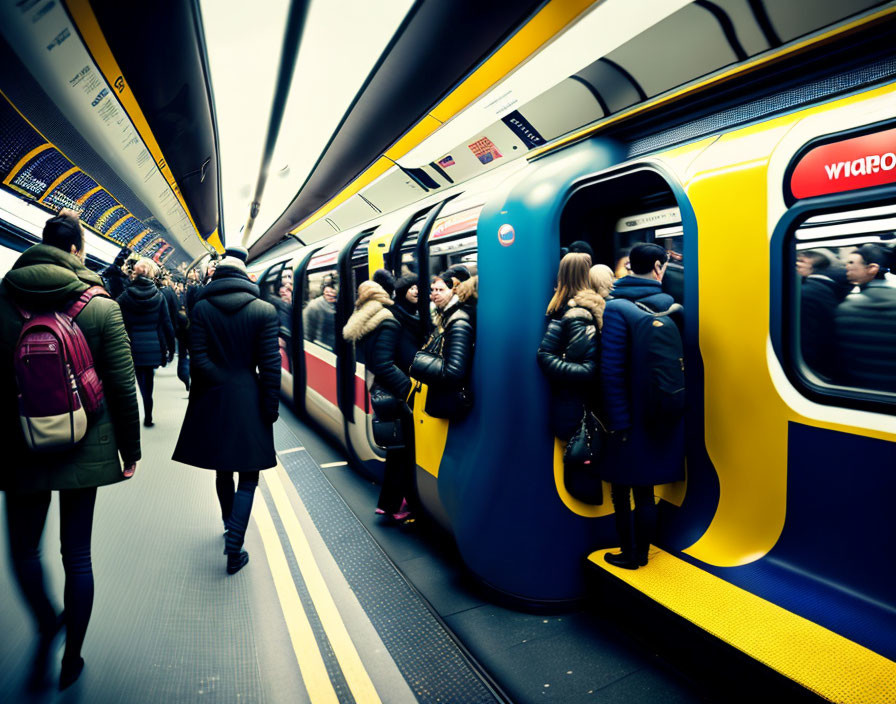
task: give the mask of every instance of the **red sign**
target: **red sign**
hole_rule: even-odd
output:
[[[798,199],[849,191],[896,182],[896,128],[818,146],[810,150],[798,163],[792,174],[790,183],[791,193]]]

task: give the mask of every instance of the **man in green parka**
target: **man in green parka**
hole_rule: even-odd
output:
[[[18,585],[37,625],[39,637],[28,684],[36,689],[45,685],[52,643],[62,626],[66,625],[66,642],[60,677],[61,689],[75,682],[84,666],[80,653],[90,616],[94,590],[90,550],[92,522],[97,487],[119,482],[133,475],[141,455],[139,422],[134,371],[129,342],[117,302],[102,296],[93,297],[75,319],[87,342],[104,391],[103,408],[90,422],[85,438],[73,449],[60,453],[38,454],[28,451],[19,418],[13,355],[24,321],[18,307],[30,311],[64,310],[90,286],[102,286],[102,278],[85,267],[84,234],[76,214],[65,210],[45,224],[42,244],[35,245],[22,254],[0,284],[0,427],[4,460],[0,469],[0,487],[6,492],[6,511],[12,561]],[[64,615],[60,615],[45,591],[40,555],[40,542],[53,490],[60,491],[61,549],[65,572]]]

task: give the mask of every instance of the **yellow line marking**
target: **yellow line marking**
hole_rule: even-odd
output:
[[[110,87],[110,94],[115,95],[141,137],[159,169],[190,221],[197,236],[202,239],[191,213],[184,200],[172,172],[132,91],[124,78],[121,70],[108,44],[90,5],[89,0],[65,0],[65,4],[89,51]]]
[[[46,150],[53,148],[51,144],[46,143],[31,150],[21,158],[9,172],[3,182],[4,184],[8,185],[17,174],[32,158]]]
[[[320,465],[321,468],[330,468],[340,466],[345,466],[349,463],[345,461],[340,461],[336,462],[332,462]]]
[[[128,247],[132,247],[144,236],[151,231],[151,228],[147,228],[137,234],[132,240],[128,242]]]
[[[680,88],[668,95],[653,99],[602,120],[597,124],[577,131],[550,144],[545,145],[526,154],[525,159],[533,160],[543,155],[590,137],[604,130],[609,126],[649,111],[660,108],[676,100],[757,69],[765,65],[782,59],[851,32],[863,26],[871,24],[896,12],[896,8],[891,7],[803,41],[773,53],[734,67],[697,83]]]
[[[99,192],[103,190],[103,186],[98,185],[97,186],[89,190],[77,200],[77,205],[83,205],[90,197]]]
[[[102,226],[107,218],[115,211],[119,208],[125,208],[119,204],[116,204],[103,213],[100,217],[95,220],[97,229]],[[124,212],[128,212],[126,208]]]
[[[72,166],[71,168],[64,172],[59,176],[48,186],[43,195],[39,198],[39,202],[44,202],[47,197],[65,180],[72,175],[80,171],[78,167]]]
[[[293,453],[305,450],[305,447],[299,446],[301,447],[296,447],[279,451],[278,450],[277,454],[281,455]]]
[[[291,503],[280,480],[279,473],[285,471],[279,461],[276,471],[265,473],[264,478],[272,496],[277,510],[294,553],[307,589],[349,687],[356,702],[377,704],[381,701],[345,626]]]
[[[261,537],[291,642],[305,687],[313,704],[327,703],[338,704],[338,699],[329,676],[320,651],[298,593],[281,543],[265,500],[255,502],[253,515]]]

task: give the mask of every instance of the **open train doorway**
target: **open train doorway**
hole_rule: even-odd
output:
[[[686,304],[684,279],[685,263],[684,230],[680,205],[670,184],[659,172],[649,167],[640,167],[620,174],[602,177],[581,184],[570,197],[562,214],[560,226],[560,248],[568,248],[573,242],[584,241],[593,249],[593,264],[607,264],[618,278],[627,275],[628,253],[635,244],[646,242],[657,243],[669,253],[669,263],[663,281],[663,290],[670,294],[677,303]]]

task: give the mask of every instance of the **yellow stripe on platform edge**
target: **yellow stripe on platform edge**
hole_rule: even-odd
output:
[[[602,557],[610,550],[599,550],[588,556],[590,561],[671,611],[693,623],[709,633],[830,701],[848,704],[880,704],[896,701],[896,663],[848,639],[658,549],[652,548],[648,566],[633,571],[610,566]]]

